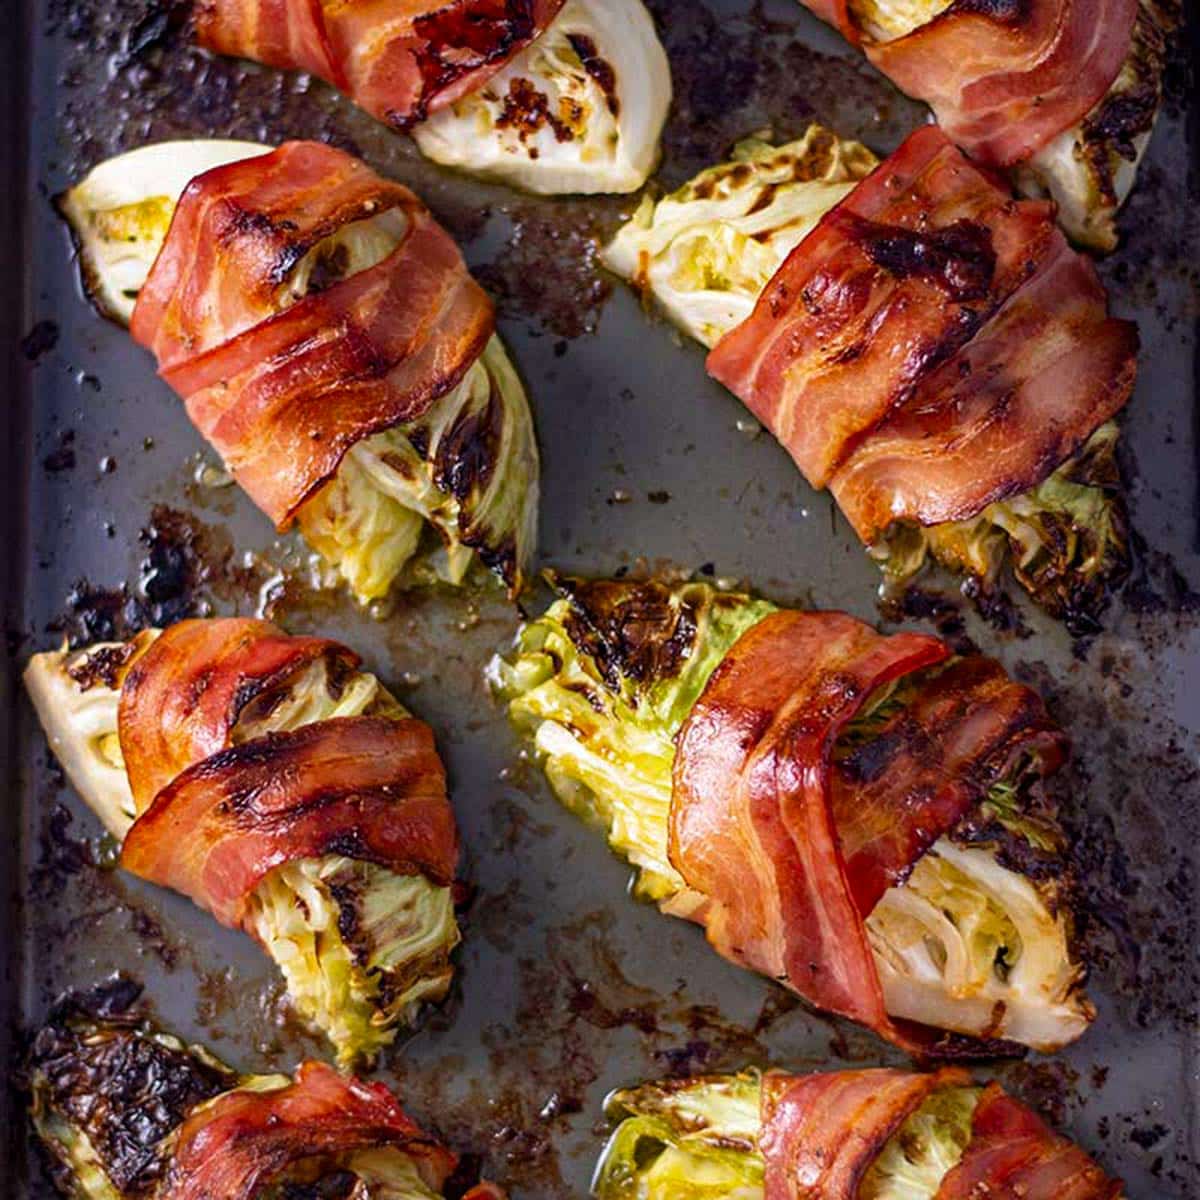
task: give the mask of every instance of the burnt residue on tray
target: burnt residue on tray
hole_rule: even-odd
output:
[[[875,149],[890,149],[904,134],[925,120],[923,107],[904,97],[848,47],[838,58],[809,49],[793,22],[771,22],[757,5],[746,18],[729,20],[690,0],[649,0],[672,63],[675,103],[664,137],[665,161],[661,175],[670,187],[725,156],[731,144],[755,130],[769,128],[780,138],[798,137],[810,121],[820,121],[842,136],[860,139]]]
[[[119,368],[105,367],[103,392],[71,398],[39,434],[34,484],[87,498],[93,457],[90,439],[110,420],[119,481],[136,493],[121,530],[139,534],[130,583],[116,587],[102,558],[53,624],[78,644],[188,615],[271,610],[292,632],[322,632],[357,648],[438,732],[467,849],[463,873],[476,890],[464,914],[459,983],[379,1069],[417,1119],[465,1153],[465,1179],[479,1168],[527,1197],[576,1196],[601,1144],[600,1097],[609,1086],[769,1060],[799,1070],[897,1061],[873,1035],[813,1013],[783,989],[719,963],[697,929],[645,912],[615,888],[582,906],[574,888],[606,852],[602,837],[565,815],[481,691],[482,663],[511,637],[516,616],[497,594],[413,593],[368,616],[340,590],[318,587],[289,542],[246,559],[231,533],[251,509],[237,489],[195,485],[164,459],[173,438],[148,409],[119,408]],[[1068,645],[1016,594],[982,619],[952,581],[924,578],[893,613],[898,622],[932,624],[959,649],[997,653],[1040,690],[1075,741],[1075,762],[1057,778],[1060,805],[1074,838],[1087,913],[1080,929],[1101,1008],[1098,1025],[1062,1061],[1032,1056],[1002,1072],[1013,1089],[1087,1136],[1114,1170],[1142,1164],[1177,1194],[1192,1194],[1180,1121],[1125,1097],[1145,1072],[1121,1058],[1139,1027],[1167,1046],[1183,1042],[1196,987],[1188,833],[1196,824],[1196,747],[1170,718],[1167,689],[1178,647],[1193,634],[1197,604],[1182,570],[1151,547],[1100,635]],[[413,186],[461,243],[512,325],[514,358],[529,373],[529,333],[564,339],[606,330],[609,280],[595,254],[640,197],[540,199],[477,185],[421,161],[407,138],[389,132],[319,81],[208,55],[190,46],[185,4],[161,0],[47,0],[40,33],[54,39],[58,141],[38,165],[44,196],[116,152],[172,136],[315,137],[360,153],[376,168]],[[287,1069],[327,1048],[299,1026],[268,958],[194,908],[113,870],[98,824],[70,794],[40,740],[29,756],[29,859],[35,872],[20,919],[54,954],[30,954],[28,988],[39,1016],[66,982],[88,983],[119,965],[145,976],[176,1027],[186,1026],[242,1067]],[[748,4],[733,18],[698,0],[649,0],[671,57],[676,97],[653,190],[667,190],[724,156],[736,140],[767,126],[789,138],[817,119],[884,152],[926,117],[849,49],[810,50],[813,19],[793,0]],[[1101,267],[1119,308],[1144,303],[1148,320],[1182,337],[1196,306],[1177,286],[1196,283],[1195,210],[1180,202],[1182,183],[1153,151],[1123,220],[1125,245]],[[619,553],[583,543],[573,569],[596,571],[639,553],[636,524],[648,511],[672,518],[699,558],[722,555],[697,531],[694,487],[665,468],[621,493],[672,492],[667,510],[620,503],[599,507]],[[62,293],[40,296],[24,330],[37,402],[65,354],[92,368],[90,338],[64,317]],[[821,562],[783,563],[750,532],[735,573],[784,597],[829,600]],[[547,426],[587,342],[529,388]],[[1136,400],[1127,419],[1135,432],[1180,416],[1168,389]],[[668,331],[646,323],[620,331],[661,371]],[[1167,112],[1178,116],[1190,98],[1189,64],[1177,52],[1168,83]],[[69,575],[33,609],[26,629],[39,628],[60,606]],[[158,439],[151,489],[140,491],[142,438]],[[670,366],[689,391],[703,378],[694,351]],[[1125,462],[1136,498],[1163,474]],[[547,477],[588,460],[546,461]],[[561,512],[543,512],[550,542]],[[660,399],[633,382],[641,407]]]
[[[155,506],[138,538],[143,556],[136,585],[103,586],[83,578],[75,583],[60,614],[47,625],[48,632],[62,633],[73,647],[101,641],[125,640],[146,627],[162,627],[189,617],[212,615],[217,601],[253,602],[272,573],[267,564],[235,559],[233,541],[221,527],[203,522],[187,512],[162,504]]]
[[[548,331],[565,339],[596,332],[604,304],[613,290],[609,278],[600,270],[597,256],[602,242],[620,223],[620,207],[611,200],[581,204],[577,202],[529,199],[505,205],[501,210],[513,226],[504,246],[491,261],[476,268],[476,276],[498,301],[502,315],[534,319]]]
[[[1077,750],[1066,768],[1048,782],[1070,837],[1081,895],[1078,930],[1086,960],[1120,1005],[1125,1019],[1143,1030],[1164,1022],[1184,1031],[1194,1026],[1200,994],[1200,972],[1195,955],[1197,932],[1194,907],[1197,880],[1190,840],[1177,835],[1200,821],[1200,744],[1164,712],[1144,705],[1147,675],[1164,678],[1172,641],[1154,647],[1153,618],[1140,619],[1146,652],[1119,638],[1101,637],[1089,653],[1097,674],[1067,677],[1035,661],[1019,665],[1014,674],[1043,693],[1052,714],[1071,735]],[[1188,620],[1184,628],[1194,634],[1196,624]]]

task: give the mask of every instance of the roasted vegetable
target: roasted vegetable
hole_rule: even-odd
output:
[[[282,1075],[240,1077],[200,1046],[190,1046],[126,1011],[95,1013],[88,1011],[97,993],[89,993],[82,1005],[72,1000],[60,1006],[35,1041],[29,1064],[32,1122],[48,1153],[53,1179],[63,1193],[79,1200],[151,1200],[173,1196],[336,1196],[354,1200],[435,1200],[457,1160],[409,1121],[386,1088],[343,1079],[321,1064],[304,1064],[294,1080]],[[137,992],[116,980],[110,990]],[[503,1195],[482,1190],[471,1195]]]
[[[416,1015],[422,1003],[443,998],[453,977],[449,956],[459,940],[451,888],[437,886],[422,874],[402,875],[339,854],[287,862],[264,876],[250,903],[247,927],[283,971],[291,1000],[301,1016],[331,1039],[343,1064],[374,1059]],[[157,634],[152,630],[127,644],[97,645],[77,654],[65,649],[33,656],[24,679],[52,746],[73,784],[118,842],[123,841],[137,816],[118,739],[118,705],[121,681]],[[363,671],[335,672],[322,657],[244,707],[231,734],[234,746],[331,719],[364,716],[404,717],[405,711],[373,675]]]
[[[742,634],[775,610],[772,605],[743,594],[721,592],[706,584],[560,581],[561,599],[520,631],[513,655],[492,661],[490,677],[518,727],[529,732],[548,779],[564,805],[604,828],[611,846],[637,869],[635,891],[675,915],[689,916],[693,901],[668,849],[677,735],[710,676]],[[921,856],[905,883],[887,888],[867,919],[867,933],[890,1015],[978,1037],[1002,1037],[1043,1048],[1069,1043],[1085,1029],[1093,1012],[1078,990],[1083,971],[1070,950],[1069,910],[1062,889],[1061,833],[1041,798],[1036,763],[1025,757],[1012,762],[971,816]],[[868,772],[881,736],[895,740],[887,725],[911,703],[928,672],[882,688],[842,733],[834,759],[855,755]]]
[[[200,1047],[189,1047],[177,1038],[130,1019],[97,1019],[68,1007],[40,1032],[34,1044],[30,1067],[31,1117],[36,1130],[51,1158],[53,1178],[63,1193],[82,1200],[120,1200],[152,1196],[168,1161],[170,1137],[192,1108],[240,1084],[236,1074]]]
[[[664,1081],[615,1092],[606,1104],[609,1117],[620,1123],[609,1140],[592,1187],[599,1200],[683,1200],[687,1197],[703,1197],[707,1200],[761,1200],[764,1194],[765,1161],[758,1141],[762,1132],[760,1073],[749,1071],[739,1074]],[[977,1087],[945,1087],[933,1092],[885,1143],[858,1186],[859,1200],[933,1200],[946,1173],[960,1160],[970,1139],[972,1114],[982,1089]]]
[[[739,144],[729,161],[710,168],[658,203],[648,197],[602,253],[605,264],[658,304],[677,326],[709,348],[748,319],[764,290],[789,255],[877,163],[869,150],[812,124],[803,139],[778,148],[755,138]],[[972,519],[925,525],[906,520],[894,522],[884,538],[869,549],[893,583],[907,583],[930,558],[991,590],[1007,561],[1018,580],[1044,609],[1082,631],[1096,626],[1111,590],[1122,582],[1129,569],[1128,529],[1115,454],[1118,427],[1110,420],[1095,430],[1085,445],[1038,485],[986,506]],[[914,8],[904,19],[926,19]]]
[[[871,549],[891,581],[902,586],[913,578],[931,557],[951,569],[964,572],[990,590],[1008,560],[1015,576],[1045,610],[1078,632],[1093,632],[1110,592],[1124,581],[1130,568],[1129,528],[1116,459],[1119,428],[1109,421],[1096,430],[1083,449],[1030,491],[991,504],[971,520],[921,527],[907,523],[893,528],[884,543]]]
[[[842,139],[813,123],[801,139],[779,146],[755,136],[737,144],[729,161],[710,168],[659,201],[646,197],[630,220],[602,252],[603,263],[629,282],[648,300],[652,297],[679,328],[709,348],[749,316],[759,295],[792,249],[813,229],[821,217],[873,169],[878,159],[860,143]]]
[[[434,576],[453,585],[461,584],[475,556],[507,582],[518,581],[535,548],[537,516],[539,460],[532,420],[521,382],[498,337],[493,337],[462,383],[416,422],[398,426],[361,441],[349,450],[334,480],[300,510],[296,517],[307,540],[346,580],[359,599],[383,598],[396,580]],[[437,544],[422,551],[422,533],[426,522],[438,532]]]
[[[670,68],[651,19],[641,0],[568,0],[549,27],[478,90],[472,91],[413,127],[412,134],[423,153],[435,161],[539,193],[627,193],[639,189],[657,163],[659,138],[671,99]]]
[[[1013,172],[1020,190],[1031,195],[1048,195],[1058,205],[1058,219],[1072,239],[1104,254],[1115,249],[1118,239],[1116,216],[1132,189],[1160,109],[1168,37],[1178,29],[1181,16],[1178,0],[1140,0],[1128,55],[1107,93],[1078,124],[1059,134]]]
[[[522,626],[512,659],[495,658],[489,669],[493,684],[510,703],[510,714],[519,727],[529,732],[551,783],[562,802],[579,815],[604,827],[611,846],[637,868],[636,893],[645,899],[664,900],[684,886],[668,860],[666,845],[675,735],[711,673],[743,631],[774,609],[769,603],[697,583],[674,588],[560,579],[565,594],[539,619]]]
[[[294,514],[308,542],[364,603],[383,598],[392,586],[440,580],[460,585],[476,555],[512,589],[518,589],[536,538],[539,458],[525,390],[498,336],[493,335],[461,381],[418,418],[364,438],[348,449],[334,477]],[[164,243],[179,195],[194,176],[220,165],[269,152],[252,143],[195,141],[154,144],[102,163],[58,202],[76,237],[84,283],[102,313],[127,326],[139,291]],[[279,310],[383,262],[407,232],[403,213],[394,209],[341,227],[285,266],[274,302]]]
[[[1117,247],[1116,216],[1133,186],[1160,108],[1167,40],[1181,22],[1178,0],[1140,0],[1127,55],[1107,91],[1080,120],[1071,124],[1011,169],[1014,180],[1023,194],[1050,197],[1058,205],[1058,219],[1072,240],[1106,254]],[[873,43],[886,43],[902,37],[927,24],[950,6],[947,0],[854,0],[848,7],[855,26]]]

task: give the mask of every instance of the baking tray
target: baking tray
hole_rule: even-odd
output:
[[[629,200],[537,202],[441,172],[322,86],[193,52],[167,0],[21,0],[8,6],[0,57],[0,110],[7,120],[0,201],[4,342],[15,351],[0,421],[0,568],[8,648],[0,710],[7,796],[0,852],[7,973],[0,1032],[9,1061],[59,992],[123,970],[141,980],[160,1018],[247,1069],[285,1068],[325,1049],[288,1025],[275,972],[247,939],[219,928],[185,900],[94,864],[98,827],[57,773],[14,676],[28,654],[62,637],[102,636],[141,620],[269,609],[289,630],[331,633],[356,647],[436,730],[449,768],[474,891],[453,999],[392,1055],[387,1071],[413,1112],[526,1198],[583,1195],[601,1140],[601,1100],[611,1087],[666,1073],[770,1060],[804,1070],[898,1060],[869,1034],[809,1013],[777,989],[713,956],[698,931],[625,897],[626,871],[595,834],[563,814],[480,684],[483,662],[515,632],[516,614],[490,589],[408,595],[383,616],[360,613],[343,595],[312,589],[299,544],[278,540],[243,495],[197,482],[211,458],[145,355],[84,302],[51,196],[103,157],[153,139],[189,135],[332,138],[418,190],[464,245],[469,261],[501,301],[501,329],[530,387],[543,449],[542,559],[558,567],[596,574],[667,566],[751,582],[771,597],[877,618],[877,575],[826,497],[811,493],[773,439],[739,430],[742,407],[704,374],[701,355],[594,269],[595,240],[629,208]],[[1080,849],[1098,1022],[1070,1052],[997,1067],[1006,1085],[1035,1102],[1128,1181],[1131,1197],[1200,1195],[1196,1071],[1196,781],[1200,702],[1195,400],[1198,237],[1186,50],[1172,65],[1169,102],[1124,221],[1125,246],[1102,267],[1119,313],[1138,318],[1145,349],[1124,436],[1134,522],[1145,542],[1137,575],[1098,638],[1076,642],[1018,600],[985,624],[946,580],[927,581],[907,606],[911,615],[986,648],[1042,691],[1078,746],[1063,800]],[[757,127],[795,134],[814,116],[887,151],[923,116],[792,0],[652,0],[672,58],[677,94],[660,180],[673,185]],[[10,1197],[49,1196],[18,1109],[3,1112]]]

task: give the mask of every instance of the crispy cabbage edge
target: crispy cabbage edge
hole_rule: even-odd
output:
[[[1115,456],[1120,427],[1112,420],[1098,427],[1081,450],[1031,490],[987,506],[973,519],[922,527],[907,523],[895,526],[871,553],[882,565],[891,587],[903,587],[932,559],[972,577],[986,593],[993,587],[1006,560],[1018,581],[1044,610],[1080,633],[1098,630],[1100,616],[1112,591],[1124,581],[1130,571],[1130,530]]]
[[[649,195],[601,253],[602,262],[660,308],[685,333],[709,347],[750,316],[759,295],[793,249],[809,234],[828,210],[841,200],[877,165],[877,158],[859,142],[840,139],[827,129],[813,123],[800,139],[776,147],[766,136],[744,139],[734,149],[731,160],[704,170],[680,188],[657,201]]]

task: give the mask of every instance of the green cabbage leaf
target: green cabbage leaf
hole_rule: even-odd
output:
[[[460,585],[476,556],[517,593],[536,542],[540,464],[532,420],[523,386],[499,338],[494,335],[458,387],[437,401],[420,419],[393,427],[357,443],[347,453],[335,478],[300,509],[296,517],[307,542],[339,573],[363,603],[383,598],[395,583],[445,582]],[[424,537],[427,526],[436,537]]]
[[[774,609],[766,602],[696,582],[673,588],[657,583],[594,582],[559,580],[564,595],[540,618],[523,626],[513,655],[494,659],[489,669],[494,688],[509,701],[511,718],[533,736],[535,749],[558,796],[569,809],[606,829],[610,845],[637,868],[636,893],[643,898],[662,901],[684,886],[667,858],[667,833],[675,736],[711,674],[738,637]]]

